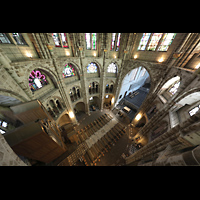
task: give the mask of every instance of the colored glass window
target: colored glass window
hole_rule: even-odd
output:
[[[152,33],[143,33],[143,35],[140,41],[138,48],[138,50],[145,50],[145,48],[148,42],[149,38],[151,34]]]
[[[97,67],[95,63],[90,63],[87,67],[87,73],[97,73]]]
[[[108,66],[107,72],[112,73],[116,73],[117,69],[117,68],[116,64],[112,63]]]
[[[58,35],[58,33],[52,33],[52,36],[56,47],[61,47],[61,45]]]
[[[118,33],[117,42],[116,51],[120,50],[119,49],[120,43],[121,33]]]
[[[11,43],[7,37],[5,33],[0,33],[0,43]]]
[[[67,40],[66,33],[60,33],[62,41],[62,43],[64,48],[68,48],[69,47],[68,44]]]
[[[86,49],[91,49],[90,35],[90,33],[85,33],[86,47]]]
[[[43,74],[38,70],[34,71],[34,69],[29,76],[29,86],[32,91],[35,91],[39,89],[48,84],[48,83],[44,74]]]
[[[92,33],[92,49],[95,50],[96,50],[96,33]]]
[[[176,35],[176,33],[165,33],[165,34],[158,49],[158,51],[167,51],[172,42]]]
[[[158,44],[163,34],[164,33],[153,33],[153,36],[152,36],[149,44],[147,48],[147,50],[155,51]]]
[[[112,37],[111,46],[111,51],[114,50],[115,39],[116,33],[112,33]]]
[[[63,72],[63,78],[67,78],[73,76],[75,76],[75,70],[72,66],[71,64],[66,64],[68,65],[65,65]]]
[[[17,43],[17,44],[22,45],[27,45],[27,44],[22,35],[20,34],[22,33],[12,33],[13,38],[14,38]]]

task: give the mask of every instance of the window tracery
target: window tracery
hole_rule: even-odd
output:
[[[77,75],[75,74],[75,70],[71,64],[66,64],[63,71],[63,78],[67,78],[73,76]]]
[[[116,73],[117,71],[117,67],[115,63],[112,63],[108,66],[107,71],[107,72],[112,73]]]
[[[48,84],[48,83],[44,74],[43,74],[38,70],[34,71],[34,70],[30,73],[29,78],[29,86],[32,91],[35,91],[39,89]]]
[[[87,73],[97,73],[97,65],[96,64],[92,62],[93,63],[90,63],[87,67]]]

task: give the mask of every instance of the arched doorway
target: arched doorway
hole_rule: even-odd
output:
[[[119,115],[128,117],[130,121],[135,117],[135,115],[139,109],[149,92],[151,84],[150,76],[148,72],[145,67],[140,66],[140,67],[135,68],[130,71],[124,76],[118,96],[117,100],[115,105],[116,105],[115,109],[117,109],[117,113],[121,113]]]
[[[91,111],[95,111],[100,109],[100,101],[99,97],[95,96],[91,97],[89,99],[89,110]]]
[[[112,101],[111,103],[113,96],[112,94],[106,94],[104,97],[104,99],[103,108],[110,109],[111,109]]]
[[[84,116],[85,112],[85,103],[83,102],[77,102],[79,103],[75,104],[74,109],[74,111],[77,121],[81,121],[79,120],[83,117],[81,116]]]

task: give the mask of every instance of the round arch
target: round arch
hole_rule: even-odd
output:
[[[106,73],[108,74],[112,73],[111,74],[115,74],[116,77],[118,73],[118,66],[117,62],[113,61],[111,62],[110,62],[106,68]],[[113,64],[114,64],[116,68],[116,72],[113,73],[114,72],[108,72],[109,67],[112,65]]]
[[[64,126],[65,125],[73,123],[72,122],[72,121],[69,116],[69,115],[65,113],[66,114],[61,115],[57,121],[58,123],[56,124],[60,127]]]
[[[158,93],[159,94],[161,94],[171,86],[175,83],[179,81],[181,85],[181,77],[177,75],[174,76],[169,78],[168,78],[162,86]],[[176,93],[178,93],[180,88],[180,84],[179,86]]]
[[[193,88],[185,92],[176,98],[176,102],[179,102],[180,101],[187,96],[193,93],[200,92],[200,87],[195,87],[197,88]]]
[[[80,79],[80,71],[78,66],[73,62],[68,62],[68,63],[64,65],[64,67],[62,67],[62,69],[61,73],[63,74],[63,70],[64,70],[65,66],[70,65],[74,68],[75,74],[75,76],[79,77],[78,78],[79,81]],[[69,77],[68,77],[66,78],[71,78]],[[72,75],[72,77],[73,77],[73,76]]]
[[[98,75],[99,78],[101,73],[101,68],[100,64],[96,61],[92,61],[92,62],[89,62],[86,67],[86,72],[87,76],[89,73],[87,71],[88,64],[89,65],[92,63],[94,63],[97,67],[97,73],[93,73]]]
[[[131,93],[127,91],[133,90],[133,88],[137,88],[138,87],[138,88],[144,85],[144,84],[147,80],[148,77],[150,77],[150,88],[148,88],[148,93],[150,93],[151,92],[153,87],[152,88],[151,74],[149,74],[149,69],[141,65],[139,67],[135,66],[133,68],[129,69],[125,68],[126,70],[125,69],[122,73],[119,90],[118,97],[117,97],[115,102],[119,101],[119,96],[121,95],[125,97],[127,95]],[[141,82],[139,86],[139,83],[138,86],[137,87],[136,86],[131,89],[131,83],[134,84],[134,81],[140,83],[139,82],[138,75],[140,79],[140,77],[144,77],[144,83]],[[144,72],[146,73],[145,77],[141,75],[143,69],[147,70]],[[127,86],[125,88],[121,87],[125,84],[127,84]],[[122,91],[126,92],[126,95],[125,93],[121,94],[121,90]],[[125,80],[128,83],[124,83]],[[135,72],[132,70],[136,70]],[[135,80],[135,78],[137,78],[136,81]],[[135,85],[137,85],[136,83]]]
[[[58,88],[58,83],[57,85],[58,79],[58,78],[53,71],[48,68],[49,67],[44,67],[40,65],[37,66],[33,65],[28,67],[30,68],[28,69],[31,69],[27,71],[25,75],[26,78],[27,76],[27,88],[29,88],[28,92],[31,93],[31,91],[29,85],[29,77],[32,71],[34,70],[38,70],[44,72],[50,79],[55,87],[56,88]]]
[[[85,103],[83,102],[79,102],[75,104],[74,109],[75,113],[77,113],[81,111],[85,112]]]
[[[28,101],[27,99],[26,99],[22,96],[17,93],[15,93],[15,92],[3,89],[0,89],[0,95],[11,97],[17,99],[17,100],[23,102],[21,103]]]

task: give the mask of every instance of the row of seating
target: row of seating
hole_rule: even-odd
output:
[[[101,157],[105,155],[108,151],[126,131],[125,130],[125,126],[123,126],[119,123],[117,124],[99,140],[93,145],[92,145],[90,149],[88,149],[84,155],[83,154],[82,158],[86,166],[96,166],[96,163],[99,162]]]
[[[79,131],[77,131],[77,135],[79,143],[82,143],[83,142],[92,135],[96,132],[106,124],[113,118],[110,114],[106,114],[106,113],[102,115],[97,119],[93,122],[92,122]]]

